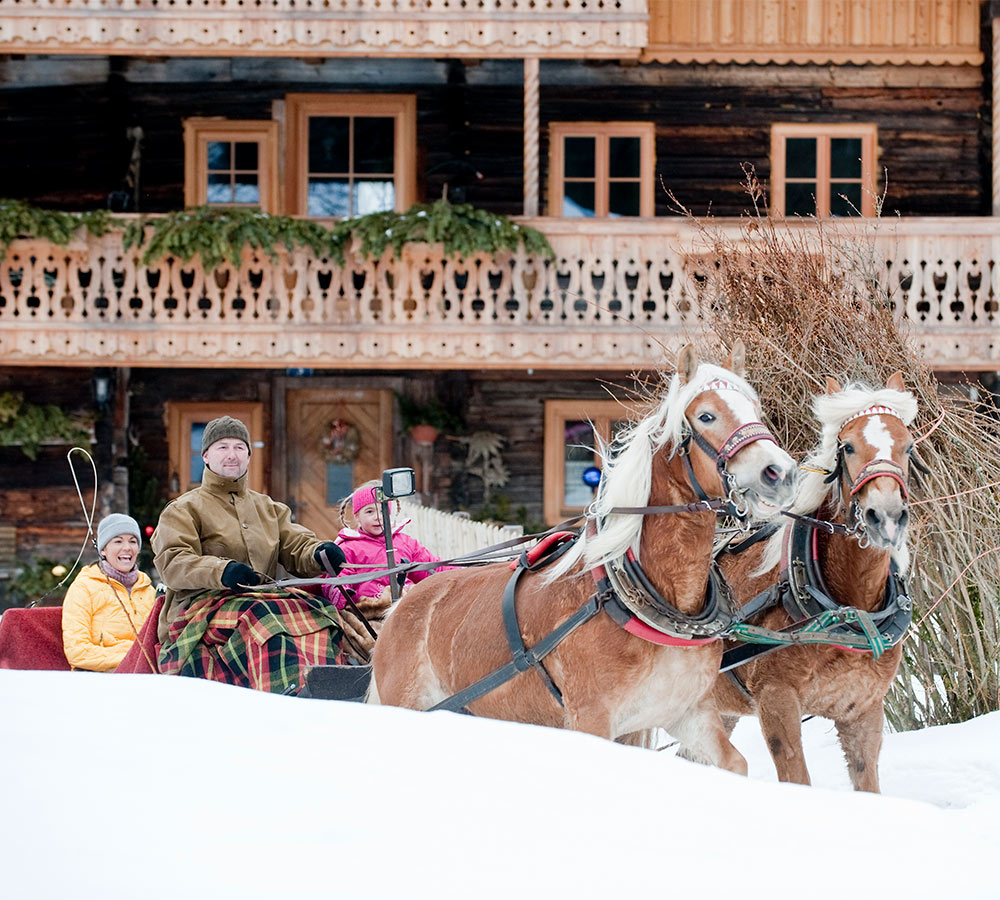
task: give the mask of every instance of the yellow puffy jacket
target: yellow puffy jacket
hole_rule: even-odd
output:
[[[63,603],[62,620],[63,648],[68,661],[74,668],[101,671],[110,671],[119,664],[131,646],[154,605],[155,592],[148,576],[141,571],[130,593],[121,583],[105,576],[96,563],[82,569],[68,589]]]

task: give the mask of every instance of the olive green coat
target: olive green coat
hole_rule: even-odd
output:
[[[292,521],[289,507],[247,487],[247,474],[235,479],[220,476],[205,468],[201,485],[168,504],[161,514],[151,541],[156,567],[167,589],[158,629],[159,641],[165,640],[169,626],[179,612],[188,607],[190,598],[199,592],[222,589],[221,575],[231,560],[243,563],[272,580],[277,577],[279,564],[292,575],[308,578],[323,571],[313,555],[321,542],[312,531]]]

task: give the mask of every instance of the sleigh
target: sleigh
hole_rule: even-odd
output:
[[[0,669],[41,670],[70,671],[71,667],[64,654],[62,640],[62,607],[47,607],[9,608],[0,618]],[[133,674],[156,673],[155,663],[159,647],[156,641],[156,625],[163,600],[159,597],[139,634],[139,639],[135,642],[114,672]]]
[[[13,608],[6,610],[0,620],[0,669],[70,671],[71,667],[64,654],[62,642],[61,607]],[[298,696],[325,699],[352,701],[363,700],[370,678],[371,666],[316,666],[305,670],[305,682]],[[136,641],[113,673],[127,674],[158,674],[156,663],[159,651],[157,640],[157,624],[163,600],[158,598]]]

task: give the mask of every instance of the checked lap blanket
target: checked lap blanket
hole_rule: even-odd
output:
[[[302,668],[306,666],[340,664],[345,661],[340,646],[343,633],[336,608],[325,600],[301,591],[237,594],[229,591],[213,591],[193,597],[188,607],[170,626],[168,638],[161,647],[158,662],[160,673],[203,678],[280,694],[295,685],[302,686]]]

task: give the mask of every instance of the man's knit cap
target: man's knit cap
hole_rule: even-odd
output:
[[[252,452],[249,430],[243,422],[230,416],[223,416],[209,421],[204,430],[202,440],[202,453],[205,453],[212,444],[220,440],[228,438],[242,440],[247,446],[248,450]]]

